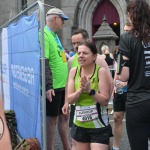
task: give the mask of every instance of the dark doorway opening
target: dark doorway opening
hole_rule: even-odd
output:
[[[110,26],[117,35],[119,37],[120,37],[120,23],[115,24],[117,23],[112,23],[114,24],[109,24]],[[119,43],[119,38],[116,40],[116,45],[120,44]]]

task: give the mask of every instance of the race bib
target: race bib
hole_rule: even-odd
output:
[[[85,122],[97,119],[98,117],[97,108],[96,110],[96,105],[91,105],[93,106],[76,106],[76,116],[78,121]]]

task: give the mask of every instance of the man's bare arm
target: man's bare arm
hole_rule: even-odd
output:
[[[62,111],[64,115],[68,115],[69,109],[69,105],[67,101],[67,92],[68,88],[67,90],[68,86],[68,78],[66,83],[65,90],[65,102],[63,108],[62,106]],[[72,62],[74,58],[74,56],[72,57],[70,57],[68,61],[68,74],[69,72],[72,67]]]

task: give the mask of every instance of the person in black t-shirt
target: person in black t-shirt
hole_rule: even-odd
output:
[[[132,30],[132,25],[128,20],[124,26],[124,32],[127,32]]]
[[[109,52],[109,47],[107,45],[103,45],[101,48],[102,55],[101,56],[106,62],[109,67],[112,77],[113,79],[114,77],[114,64],[115,60],[114,62],[114,57],[112,53]]]
[[[114,58],[113,54],[109,52],[109,47],[107,45],[103,45],[101,48],[103,58],[104,58],[110,68],[112,68],[114,63]]]
[[[150,7],[145,0],[130,0],[127,6],[127,11],[129,19],[132,25],[132,30],[121,35],[119,46],[119,51],[121,52],[120,63],[120,68],[123,67],[119,73],[118,78],[123,81],[128,81],[128,86],[126,106],[126,122],[127,132],[129,140],[130,145],[132,150],[148,150],[148,140],[150,137],[150,115],[149,117],[150,111],[150,15],[149,17],[150,11]]]
[[[127,97],[127,82],[120,82],[116,83],[117,79],[116,79],[117,77],[115,72],[114,82],[116,86],[114,88],[114,97],[113,102],[114,118],[114,132],[113,145],[112,150],[119,150],[120,141],[122,136],[123,124],[123,120],[125,112],[125,105]],[[132,27],[131,23],[127,22],[124,26],[124,32],[129,32],[132,28]],[[114,52],[114,53],[118,55],[117,56],[115,60],[116,64],[115,66],[117,66],[118,56],[119,52],[118,50],[118,46],[116,46],[116,48]],[[121,88],[123,92],[122,93],[118,93],[117,90],[117,88]],[[115,56],[114,57],[115,59]]]

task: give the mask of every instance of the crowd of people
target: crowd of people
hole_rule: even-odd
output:
[[[57,126],[61,138],[64,150],[108,150],[110,147],[110,138],[113,137],[113,144],[111,148],[113,150],[119,150],[119,146],[122,133],[124,113],[126,113],[126,126],[131,150],[148,150],[148,140],[150,137],[150,119],[149,115],[150,111],[150,47],[150,7],[145,0],[132,0],[128,2],[127,9],[128,18],[129,22],[124,27],[124,32],[120,38],[119,45],[115,47],[113,53],[109,52],[109,48],[106,44],[101,47],[102,54],[100,55],[93,41],[89,39],[88,32],[84,29],[77,29],[72,33],[71,38],[73,50],[67,55],[56,33],[57,31],[61,30],[65,20],[70,19],[59,8],[51,8],[46,14],[46,25],[44,29],[45,60],[46,94],[47,138],[47,150],[54,150],[54,140]],[[5,145],[6,150],[11,150],[11,146],[9,134],[4,115],[4,111],[2,105],[2,100],[0,100],[0,145]],[[114,131],[109,123],[108,108],[107,107],[111,96],[113,99],[114,121]],[[70,144],[68,137],[69,132],[71,133],[72,143]],[[116,72],[112,75],[110,71],[111,68],[115,68]]]

